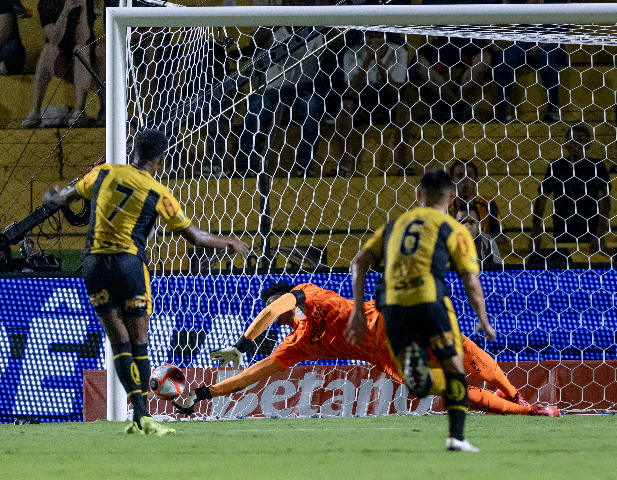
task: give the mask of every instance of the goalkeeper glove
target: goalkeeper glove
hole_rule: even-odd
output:
[[[249,350],[253,343],[252,341],[248,339],[243,335],[233,347],[229,347],[219,350],[213,351],[209,354],[213,360],[222,362],[221,366],[225,366],[232,361],[234,368],[237,368],[244,353]]]
[[[190,393],[185,402],[181,405],[175,402],[172,403],[178,412],[185,415],[189,415],[194,413],[195,409],[195,404],[205,399],[211,399],[212,397],[208,387],[199,387]]]

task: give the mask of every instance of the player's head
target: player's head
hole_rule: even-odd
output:
[[[591,139],[591,135],[587,126],[583,124],[577,124],[566,131],[566,146],[570,157],[578,160],[585,156],[585,150]]]
[[[285,293],[291,292],[295,285],[293,285],[281,282],[272,284],[268,289],[262,290],[261,294],[261,298],[265,305],[267,306],[279,297]]]
[[[467,228],[471,235],[475,239],[479,235],[480,229],[480,217],[479,212],[476,206],[472,204],[466,204],[458,210],[456,216],[456,220]]]
[[[448,206],[453,196],[454,185],[449,174],[441,170],[430,170],[422,177],[420,185],[418,198],[426,207]]]
[[[292,291],[295,286],[281,282],[272,284],[269,288],[262,290],[261,297],[266,307],[275,301],[283,295]],[[293,322],[295,314],[293,309],[280,315],[279,315],[275,321],[279,325],[293,325]]]
[[[385,33],[380,31],[365,31],[365,42],[367,46],[373,50],[377,51],[386,43],[385,38]]]
[[[478,169],[472,161],[464,162],[460,160],[456,160],[450,168],[450,175],[456,186],[457,192],[457,196],[468,201],[477,196]]]
[[[153,129],[147,129],[140,132],[135,136],[134,143],[134,154],[135,162],[138,166],[143,167],[153,162],[162,162],[164,155],[168,148],[168,140],[166,135],[161,131]]]

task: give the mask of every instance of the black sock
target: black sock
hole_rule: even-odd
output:
[[[133,346],[133,358],[139,372],[142,395],[147,403],[147,397],[149,390],[150,365],[148,357],[148,353],[147,344],[142,344]]]
[[[145,399],[142,395],[140,373],[134,361],[130,342],[124,342],[126,343],[112,344],[112,349],[114,356],[114,364],[116,373],[128,396],[134,408],[134,419],[139,425],[139,421],[142,416],[148,415],[146,405]]]
[[[444,399],[445,407],[448,412],[450,436],[460,440],[464,440],[464,428],[466,416],[469,405],[468,387],[464,374],[458,373],[445,373],[446,385],[446,394]]]

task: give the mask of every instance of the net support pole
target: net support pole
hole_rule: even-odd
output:
[[[113,14],[110,10],[106,8],[106,98],[112,100],[107,103],[106,112],[106,161],[111,164],[126,164],[126,121],[127,115],[125,77],[127,28],[119,25],[114,21]],[[127,401],[126,393],[116,374],[110,342],[106,338],[105,345],[105,351],[107,378],[107,419],[111,421],[125,421],[127,417]]]

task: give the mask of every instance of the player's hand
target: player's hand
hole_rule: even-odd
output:
[[[474,329],[474,334],[480,331],[485,331],[485,337],[487,341],[494,341],[496,338],[496,331],[487,319],[483,321],[479,321],[476,325]]]
[[[233,238],[231,244],[232,248],[245,259],[247,258],[249,253],[250,253],[250,246],[246,243],[244,241],[237,239]]]
[[[175,402],[172,403],[178,412],[185,415],[189,415],[194,413],[195,407],[195,403],[196,393],[195,391],[191,391],[186,400],[183,404],[179,404]]]
[[[368,330],[367,320],[365,314],[364,309],[358,310],[354,308],[349,318],[348,324],[344,331],[344,334],[347,342],[352,345],[359,345],[364,339],[365,334]]]
[[[51,190],[46,191],[43,198],[43,202],[44,204],[48,204],[57,205],[56,198],[57,200],[57,196],[60,192],[60,188],[59,186],[55,186],[55,188]]]
[[[243,355],[238,349],[234,346],[211,352],[210,356],[213,360],[222,362],[221,367],[225,367],[228,363],[232,362],[234,367],[237,368]]]

